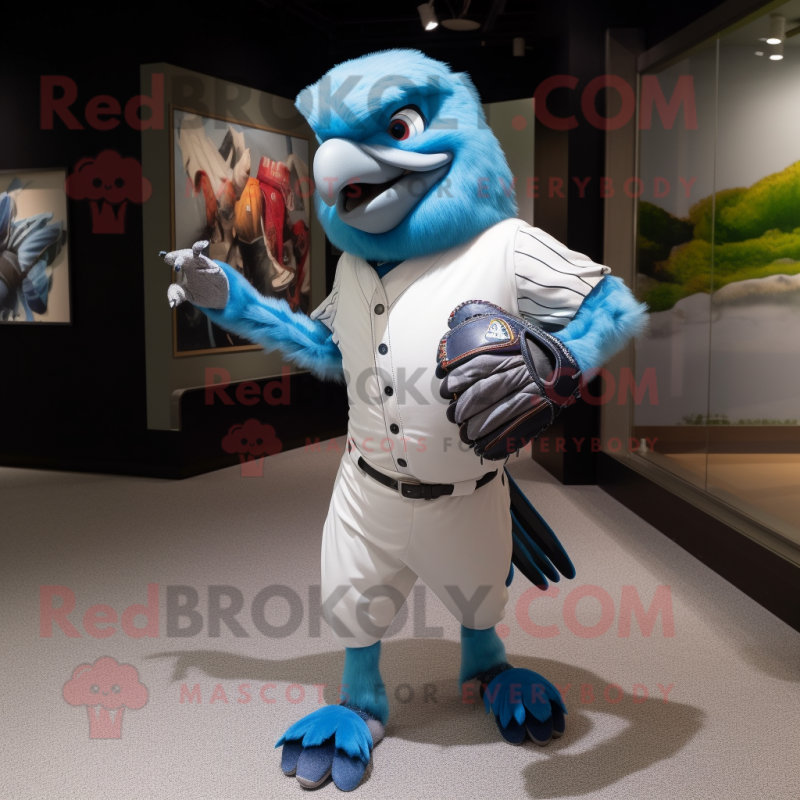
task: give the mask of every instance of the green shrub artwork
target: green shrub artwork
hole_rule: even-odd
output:
[[[690,208],[688,218],[680,219],[650,202],[640,201],[637,246],[639,279],[637,293],[654,311],[669,310],[680,299],[699,292],[710,293],[730,283],[778,275],[795,275],[800,273],[800,160],[780,172],[765,177],[750,187],[724,190],[702,199]]]

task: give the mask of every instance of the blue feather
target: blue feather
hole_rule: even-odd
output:
[[[5,192],[0,195],[0,245],[4,244],[8,236],[14,209],[14,203],[11,197]]]
[[[500,221],[514,217],[517,211],[512,175],[499,142],[487,124],[480,99],[468,75],[452,72],[448,66],[415,50],[391,50],[371,54],[336,66],[315,84],[301,91],[295,104],[308,121],[320,142],[337,137],[424,153],[450,152],[453,156],[448,174],[423,197],[399,225],[383,234],[369,234],[347,225],[339,218],[335,207],[328,207],[315,192],[316,213],[329,239],[340,249],[369,260],[401,261],[463,244]],[[404,105],[418,105],[429,125],[423,134],[398,142],[387,133],[390,116]]]
[[[512,668],[501,673],[489,684],[484,695],[484,703],[486,711],[498,715],[502,726],[506,728],[513,717],[520,724],[524,723],[527,710],[542,723],[552,716],[551,704],[556,704],[566,715],[567,711],[560,693],[552,683],[538,673],[522,668]]]
[[[17,222],[12,226],[10,239],[8,247],[17,253],[22,271],[25,272],[43,257],[47,264],[51,264],[60,251],[64,239],[63,232],[63,222],[59,221],[49,225],[53,213],[43,213]]]
[[[24,292],[16,292],[17,309],[21,308],[24,314],[26,321],[33,322],[34,318],[33,314],[29,306]]]
[[[381,644],[379,640],[370,646],[361,648],[346,648],[345,666],[342,678],[342,700],[348,705],[365,711],[385,725],[389,716],[389,707],[384,684],[379,671],[379,663]]]
[[[459,686],[486,671],[507,661],[505,648],[494,627],[483,630],[470,629],[461,625],[461,664],[459,678]]]
[[[518,524],[514,519],[512,512],[512,539],[514,544],[521,552],[525,560],[529,572],[532,573],[529,577],[535,585],[540,587],[545,591],[549,585],[547,579],[526,546],[526,542],[520,534],[521,532]]]
[[[566,344],[575,357],[583,372],[599,368],[627,344],[630,339],[641,334],[647,326],[647,306],[637,301],[621,279],[607,275],[597,284],[584,301],[575,317],[565,328],[554,335]]]
[[[354,712],[342,706],[330,705],[318,709],[300,720],[289,728],[274,746],[279,747],[288,741],[299,740],[306,747],[318,746],[334,736],[335,747],[351,756],[368,763],[373,743],[372,736],[366,723]]]
[[[46,268],[46,261],[42,259],[34,265],[25,277],[22,283],[22,288],[26,299],[31,310],[37,313],[42,314],[47,311],[47,304],[49,291],[51,287],[52,279],[47,275]]]
[[[218,265],[224,270],[229,282],[229,298],[225,309],[200,308],[210,319],[221,327],[261,346],[268,351],[277,350],[302,368],[308,369],[319,378],[343,382],[342,355],[332,338],[331,331],[320,322],[311,319],[304,314],[292,312],[286,300],[267,297],[256,291],[243,276],[227,264],[217,261]]]

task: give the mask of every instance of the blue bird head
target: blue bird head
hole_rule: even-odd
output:
[[[368,55],[336,66],[297,96],[296,106],[310,124],[320,145],[314,160],[315,202],[318,217],[329,239],[342,250],[371,260],[397,261],[436,252],[464,243],[493,225],[516,214],[513,178],[499,143],[486,122],[480,99],[467,73],[453,73],[447,65],[414,50],[389,50]]]

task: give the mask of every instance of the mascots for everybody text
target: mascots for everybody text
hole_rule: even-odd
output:
[[[225,329],[281,353],[323,379],[346,380],[349,400],[348,446],[338,473],[322,538],[322,594],[327,622],[346,651],[341,705],[324,706],[294,724],[281,738],[283,771],[309,789],[322,785],[330,775],[339,789],[353,790],[363,777],[372,749],[383,736],[390,711],[379,670],[380,640],[419,577],[431,588],[462,625],[460,682],[478,679],[487,710],[494,714],[501,737],[516,745],[528,738],[541,745],[564,733],[566,708],[558,691],[543,675],[510,665],[494,626],[502,620],[514,565],[537,586],[575,573],[559,541],[502,468],[502,462],[546,428],[577,396],[581,373],[599,367],[643,327],[645,312],[621,281],[600,266],[515,217],[512,176],[469,77],[415,51],[397,50],[373,54],[339,65],[298,95],[297,105],[321,143],[313,163],[317,215],[329,239],[342,250],[332,292],[310,316],[293,312],[285,300],[263,297],[233,267],[204,257],[205,241],[165,256],[179,278],[168,290],[172,307],[187,299]]]

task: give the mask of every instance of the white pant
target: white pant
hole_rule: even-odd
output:
[[[337,641],[345,647],[366,647],[381,639],[419,576],[465,627],[486,630],[502,620],[508,595],[505,585],[511,560],[512,548],[509,491],[501,477],[502,471],[489,483],[467,496],[445,496],[430,501],[405,498],[360,470],[346,452],[341,462],[323,532],[322,555],[322,595],[324,614]],[[494,466],[486,461],[488,471]]]

